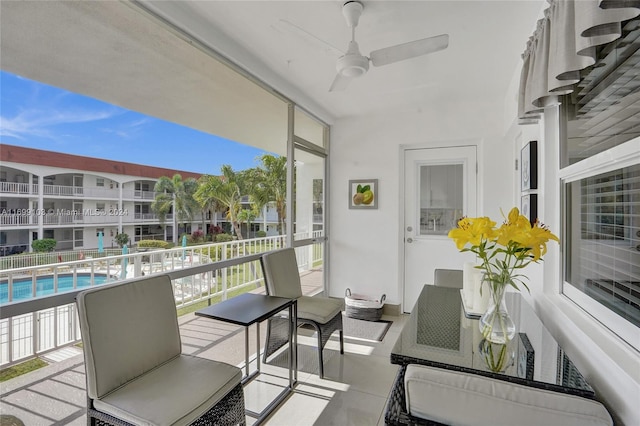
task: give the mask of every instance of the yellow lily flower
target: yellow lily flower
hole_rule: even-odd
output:
[[[496,223],[492,221],[487,217],[473,218],[465,218],[458,220],[458,228],[455,228],[449,231],[448,236],[454,240],[458,249],[463,249],[466,244],[469,243],[473,246],[479,246],[482,242],[482,240],[489,240],[493,238],[494,234],[493,228]]]
[[[463,250],[467,246],[469,251],[476,253],[482,262],[480,269],[484,269],[487,279],[495,285],[502,286],[509,284],[515,285],[512,278],[517,276],[515,270],[526,267],[530,262],[537,262],[546,254],[548,241],[553,240],[559,242],[559,238],[537,222],[532,226],[529,219],[520,213],[518,208],[514,207],[509,212],[501,226],[496,229],[496,223],[487,217],[463,218],[458,221],[458,227],[451,230],[448,235],[455,243],[458,249]]]

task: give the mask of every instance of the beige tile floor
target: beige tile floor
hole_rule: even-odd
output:
[[[325,349],[325,377],[321,380],[317,374],[317,355],[315,351],[315,338],[307,334],[301,328],[299,334],[299,351],[301,370],[298,374],[298,382],[293,393],[267,420],[264,425],[384,425],[384,412],[388,398],[398,367],[390,363],[390,352],[400,332],[405,317],[391,317],[383,316],[383,319],[393,320],[393,324],[381,342],[358,340],[345,337],[345,354],[340,356],[337,335],[333,336]],[[251,409],[260,409],[266,405],[256,407],[256,401],[274,397],[281,388],[273,386],[273,382],[284,386],[286,382],[286,370],[268,365],[263,365],[259,376],[244,389],[247,407]],[[247,417],[247,425],[253,424],[254,419]]]
[[[294,391],[263,424],[275,426],[334,425],[383,425],[386,403],[398,367],[390,363],[390,352],[399,334],[406,317],[384,317],[383,319],[393,320],[393,324],[381,342],[368,341],[345,337],[345,354],[340,356],[337,333],[333,336],[325,349],[325,379],[319,379],[317,372],[317,355],[315,351],[315,339],[308,330],[299,329],[299,342],[300,370]],[[46,367],[0,384],[0,414],[18,416],[27,425],[39,426],[52,425],[86,425],[86,401],[83,356],[76,350],[67,350],[62,353],[50,355],[52,363]],[[184,352],[237,365],[244,364],[244,332],[242,328],[206,319],[190,314],[179,318]],[[246,407],[256,411],[262,410],[287,382],[288,373],[286,369],[262,364],[262,374],[245,386]],[[250,351],[255,359],[255,327],[250,327]],[[263,343],[267,327],[262,323],[261,335]],[[254,425],[255,419],[247,416],[247,425]],[[313,293],[314,286],[309,286],[304,293]]]

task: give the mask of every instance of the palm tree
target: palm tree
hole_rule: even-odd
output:
[[[245,172],[234,172],[230,165],[223,165],[221,168],[222,176],[205,175],[200,178],[199,187],[195,194],[195,199],[199,202],[201,206],[207,205],[216,200],[227,209],[227,217],[232,224],[238,239],[243,239],[241,228],[238,219],[238,214],[242,208],[241,199],[245,189]]]
[[[237,217],[239,223],[241,227],[243,223],[248,223],[247,230],[248,236],[250,236],[250,226],[253,220],[254,220],[259,216],[259,212],[255,208],[247,209],[246,208],[239,211]]]
[[[260,211],[264,206],[270,202],[274,202],[278,218],[278,231],[281,236],[283,234],[286,216],[286,191],[287,161],[286,157],[277,157],[270,154],[265,154],[260,157],[261,166],[248,170],[250,186],[249,191],[250,197],[255,204],[256,209]]]
[[[217,223],[216,217],[218,212],[223,212],[227,208],[219,200],[212,198],[206,199],[204,204],[202,204],[197,200],[201,206],[203,210],[203,225],[205,229],[213,230]],[[208,229],[206,226],[206,216],[208,212],[210,214],[209,225]],[[199,181],[199,185],[201,184]]]
[[[180,174],[176,174],[171,178],[164,176],[160,177],[153,188],[156,193],[155,198],[151,205],[152,210],[157,214],[160,220],[163,225],[167,214],[173,211],[173,232],[172,236],[174,244],[178,241],[178,224],[184,224],[192,220],[194,213],[199,207],[194,197],[194,195],[198,187],[198,183],[195,179],[191,178],[183,180]]]

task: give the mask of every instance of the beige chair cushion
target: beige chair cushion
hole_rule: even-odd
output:
[[[137,425],[187,425],[201,416],[221,399],[240,382],[242,374],[240,369],[231,365],[188,355],[182,355],[132,381],[102,398],[94,401],[95,408],[101,411]]]
[[[298,308],[297,312],[298,318],[311,320],[321,324],[325,324],[335,317],[342,309],[342,300],[323,297],[300,296],[297,301]]]
[[[311,320],[321,324],[325,324],[335,317],[342,309],[342,300],[320,297],[303,296],[295,252],[294,248],[286,248],[279,250],[273,251],[263,255],[261,259],[268,294],[275,296],[289,298],[293,298],[297,299],[297,312],[298,318]]]
[[[294,248],[288,248],[269,252],[261,257],[268,295],[294,299],[299,298],[302,294],[300,279]]]
[[[453,371],[412,364],[407,367],[405,378],[405,385],[407,412],[413,416],[455,425],[480,425],[484,424],[501,425],[537,426],[541,425],[584,426],[601,426],[613,424],[611,417],[603,405],[597,401],[507,382],[500,380]]]
[[[109,392],[148,371],[180,355],[181,345],[175,302],[171,282],[168,276],[162,275],[111,285],[104,285],[80,293],[77,298],[80,326],[83,339],[87,380],[87,392],[90,398],[101,398]]]

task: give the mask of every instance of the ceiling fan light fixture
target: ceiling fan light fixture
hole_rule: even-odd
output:
[[[369,67],[369,59],[363,56],[349,55],[345,55],[338,60],[337,65],[337,72],[344,76],[352,78],[360,76],[364,74],[368,71]]]

